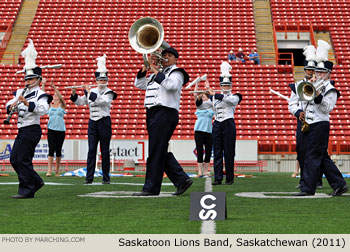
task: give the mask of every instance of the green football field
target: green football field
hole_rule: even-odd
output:
[[[0,233],[5,234],[127,234],[135,233],[140,234],[199,234],[201,229],[201,221],[189,221],[190,201],[190,192],[204,192],[205,178],[194,178],[194,183],[184,195],[173,197],[126,197],[129,193],[141,190],[144,181],[144,177],[112,177],[110,185],[101,185],[101,178],[95,178],[94,185],[83,185],[84,178],[75,177],[43,177],[46,184],[36,195],[34,199],[15,200],[10,197],[17,194],[17,177],[15,173],[10,173],[9,177],[0,176]],[[288,196],[292,192],[299,191],[295,188],[299,179],[291,178],[289,173],[255,173],[249,178],[237,178],[232,186],[222,185],[213,187],[213,191],[221,191],[226,192],[227,209],[227,219],[223,221],[216,221],[216,234],[274,234],[341,233],[350,234],[350,194],[346,194],[340,197],[310,198],[282,198],[277,196]],[[240,197],[235,194],[243,192],[267,192],[275,198],[260,198]],[[163,180],[162,192],[167,193],[174,192],[175,188],[167,178]],[[318,189],[317,193],[328,193],[332,190],[324,178],[324,189]],[[349,185],[350,180],[346,179]],[[39,175],[44,176],[44,172]]]

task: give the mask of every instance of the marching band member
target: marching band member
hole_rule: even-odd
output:
[[[210,176],[209,168],[211,155],[212,151],[212,119],[214,115],[214,111],[212,109],[212,105],[211,101],[209,97],[209,91],[198,94],[194,93],[197,109],[195,113],[197,117],[194,128],[195,132],[195,141],[197,153],[197,161],[198,177],[206,176]],[[203,151],[204,153],[203,145],[205,148],[205,157],[203,163]],[[206,79],[206,88],[209,89],[209,83]],[[196,92],[198,88],[198,82],[195,89]]]
[[[70,98],[76,105],[89,105],[90,117],[88,127],[88,144],[89,148],[87,160],[87,172],[84,184],[92,184],[94,177],[96,162],[96,158],[98,142],[100,142],[101,150],[103,179],[102,184],[110,184],[110,178],[109,174],[110,170],[110,143],[112,132],[111,126],[110,109],[112,101],[117,98],[117,94],[107,87],[108,83],[108,72],[106,68],[106,54],[101,57],[97,58],[97,64],[98,68],[95,73],[96,80],[98,87],[90,89],[89,85],[84,85],[84,96],[78,96],[74,87],[72,90],[72,94]]]
[[[17,120],[18,133],[13,145],[10,157],[10,163],[18,175],[19,185],[18,194],[11,197],[17,199],[34,198],[35,193],[42,187],[44,186],[44,182],[34,169],[32,161],[35,153],[35,148],[39,142],[42,134],[42,131],[40,125],[40,117],[46,114],[49,108],[49,105],[53,97],[45,93],[39,88],[40,83],[42,79],[42,69],[36,65],[35,61],[37,57],[37,52],[34,47],[33,41],[30,38],[28,46],[21,54],[25,59],[25,64],[24,68],[25,74],[25,89],[20,89],[14,92],[15,97],[6,104],[8,114],[12,109],[16,109],[18,113],[18,122]]]
[[[160,71],[149,61],[149,70],[153,73],[146,78],[148,68],[145,66],[139,71],[135,79],[135,87],[146,90],[144,104],[146,108],[146,120],[149,139],[148,157],[147,162],[145,183],[141,192],[132,194],[135,196],[144,196],[159,195],[164,171],[177,189],[174,195],[181,195],[190,187],[193,182],[184,171],[172,153],[168,151],[168,144],[173,133],[178,123],[179,118],[178,114],[180,103],[181,88],[188,82],[189,77],[185,70],[176,66],[179,55],[176,49],[171,47],[162,51],[162,57],[166,59],[162,63],[163,71]]]
[[[303,167],[305,150],[302,149],[302,128],[305,132],[308,126],[304,123],[305,115],[303,104],[299,99],[297,93],[297,89],[299,85],[303,82],[314,82],[314,77],[316,65],[316,49],[313,45],[305,46],[303,53],[305,57],[304,64],[304,69],[305,77],[301,80],[295,83],[289,84],[291,90],[291,94],[288,105],[288,109],[292,115],[293,115],[297,118],[296,141],[297,162],[298,162],[300,169],[300,177],[302,180]],[[322,187],[322,170],[317,183],[318,188]],[[294,177],[298,174],[294,172],[293,177]],[[296,187],[300,188],[300,184]],[[304,127],[301,126],[304,125]]]
[[[229,72],[232,68],[228,62],[223,62],[221,65],[221,69],[220,84],[223,94],[215,94],[215,92],[210,89],[212,106],[215,113],[215,119],[212,132],[213,136],[214,156],[214,171],[215,177],[212,185],[221,185],[223,178],[223,154],[225,159],[226,181],[225,185],[231,185],[234,181],[234,160],[235,154],[236,132],[236,127],[234,119],[234,114],[236,107],[242,100],[242,95],[238,93],[234,94],[231,93],[232,86],[231,75]],[[200,101],[196,104],[200,105]]]
[[[318,179],[322,169],[333,191],[330,196],[339,196],[348,191],[348,187],[341,173],[329,156],[328,151],[329,132],[330,128],[329,119],[329,114],[333,109],[340,94],[331,83],[330,78],[333,66],[332,62],[328,61],[328,51],[330,47],[326,41],[319,40],[316,55],[316,59],[317,65],[315,69],[316,77],[316,81],[323,82],[323,87],[319,90],[317,90],[315,99],[308,101],[302,101],[302,105],[304,109],[304,120],[309,126],[308,131],[303,132],[301,141],[303,146],[302,149],[304,152],[302,165],[303,169],[300,191],[294,196],[311,196],[315,194]]]

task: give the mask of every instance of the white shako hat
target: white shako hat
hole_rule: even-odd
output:
[[[42,78],[42,69],[36,65],[37,52],[34,46],[33,40],[29,39],[28,47],[21,52],[21,56],[25,58],[25,67],[24,65],[25,76],[24,78],[25,80],[35,78]]]
[[[101,80],[108,80],[108,71],[106,67],[106,54],[105,54],[102,56],[97,58],[97,69],[95,73],[96,81]]]

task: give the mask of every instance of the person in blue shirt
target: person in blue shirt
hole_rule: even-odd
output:
[[[236,61],[237,59],[236,60],[236,55],[235,55],[233,50],[231,50],[228,55],[228,59],[229,63],[231,61]]]
[[[62,153],[62,148],[65,137],[65,133],[66,129],[64,119],[66,104],[62,96],[56,86],[51,81],[50,85],[54,90],[55,93],[53,97],[53,101],[50,106],[48,113],[49,117],[47,138],[48,142],[49,149],[48,160],[48,170],[46,176],[49,177],[51,176],[54,156],[56,152],[55,176],[59,176],[59,172]],[[47,81],[45,78],[42,83],[42,90],[45,90],[45,85]]]
[[[212,120],[215,112],[211,108],[211,103],[209,97],[209,93],[201,93],[195,96],[196,100],[196,105],[199,104],[197,101],[203,101],[197,108],[195,114],[197,117],[194,128],[195,132],[195,141],[197,153],[197,161],[198,177],[206,176],[210,176],[209,167],[212,150]],[[205,153],[204,164],[203,159],[204,148],[205,149]]]
[[[249,60],[253,60],[255,62],[253,63],[259,65],[260,63],[260,58],[258,54],[258,53],[253,50],[252,50],[248,57],[249,57]]]

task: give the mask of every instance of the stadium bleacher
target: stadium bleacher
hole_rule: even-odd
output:
[[[142,57],[131,48],[128,41],[128,31],[133,22],[144,16],[154,17],[162,23],[165,31],[165,40],[180,51],[179,64],[187,70],[191,77],[190,81],[206,73],[213,88],[217,89],[220,63],[227,58],[228,51],[242,48],[246,54],[256,47],[255,27],[252,1],[235,0],[231,1],[189,1],[181,0],[171,2],[171,9],[168,1],[142,1],[137,3],[131,0],[84,1],[76,0],[48,0],[40,2],[28,36],[33,40],[38,52],[37,65],[63,64],[63,68],[56,70],[44,70],[44,77],[54,81],[67,101],[66,134],[67,138],[87,138],[88,108],[78,107],[69,101],[70,90],[63,88],[73,84],[94,83],[94,72],[96,68],[96,58],[106,53],[110,79],[109,84],[119,96],[113,103],[111,115],[114,139],[140,139],[147,138],[143,100],[144,92],[135,88],[133,82],[136,73],[142,64]],[[295,120],[287,110],[286,102],[268,91],[270,87],[286,95],[290,93],[287,84],[294,81],[293,73],[282,71],[280,65],[255,65],[249,61],[245,64],[232,63],[233,91],[243,94],[243,100],[235,112],[238,139],[258,139],[260,152],[268,152],[272,149],[283,151],[291,145],[295,147]],[[324,1],[310,0],[315,11],[309,12],[305,1],[270,0],[272,16],[274,23],[283,22],[311,21],[315,30],[326,30],[330,32],[338,65],[335,66],[333,77],[342,94],[331,117],[331,139],[339,141],[350,137],[349,119],[347,109],[349,89],[346,84],[349,75],[350,58],[348,41],[350,37],[349,23],[341,18],[348,15],[349,3],[345,1]],[[194,139],[195,107],[192,96],[187,90],[183,90],[180,108],[180,121],[173,137],[175,139]],[[24,66],[23,57],[17,65],[0,65],[0,81],[4,84],[0,91],[1,103],[4,104],[11,96],[11,92],[23,85],[23,76],[13,74]],[[17,131],[14,126],[17,117],[12,117],[10,126],[0,124],[0,132],[3,137],[15,138]],[[44,125],[49,118],[42,117],[43,138],[47,137]],[[4,106],[1,106],[1,120],[6,117]],[[321,12],[326,8],[330,11],[325,15]],[[10,10],[6,8],[1,15]],[[49,87],[48,92],[53,92]]]

